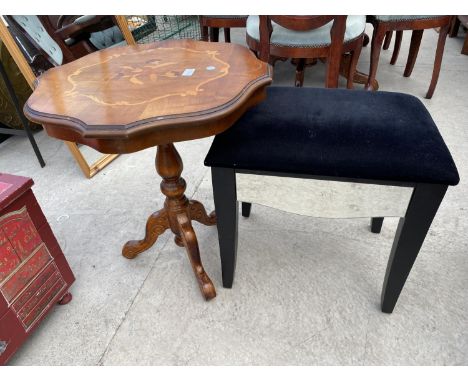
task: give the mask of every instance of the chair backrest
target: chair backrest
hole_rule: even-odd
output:
[[[267,15],[261,15],[259,18],[259,27],[260,41],[259,58],[264,61],[268,62],[270,57],[270,43],[271,35],[273,30],[272,21],[284,28],[299,32],[304,32],[319,28],[329,23],[333,23],[330,29],[331,44],[328,49],[327,62],[327,87],[337,87],[338,83],[339,71],[344,38],[346,27],[346,22],[347,16],[289,16]]]
[[[81,57],[95,51],[124,42],[124,38],[113,16],[105,15],[76,15],[72,16],[66,15],[60,16],[38,16],[50,35],[64,50],[68,49],[72,52],[73,56],[71,60],[67,60],[67,62]]]
[[[38,75],[51,67],[61,65],[75,60],[87,54],[124,40],[119,28],[114,23],[112,16],[63,16],[9,15],[4,17],[21,50],[28,60],[34,72]]]
[[[42,54],[47,61],[53,66],[57,66],[62,64],[64,59],[63,53],[61,48],[51,37],[44,26],[39,19],[38,16],[32,15],[14,15],[10,16],[4,16],[4,17],[15,35],[21,43],[26,39],[38,52]]]

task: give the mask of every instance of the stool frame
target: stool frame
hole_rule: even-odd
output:
[[[236,264],[237,255],[239,202],[237,198],[236,174],[250,174],[292,178],[299,178],[381,185],[413,188],[405,215],[401,217],[396,232],[385,275],[381,297],[381,312],[392,313],[433,220],[449,185],[438,184],[402,182],[317,176],[246,170],[220,167],[211,167],[214,200],[217,217],[217,225],[221,260],[223,287],[232,289]],[[376,233],[380,232],[384,217],[371,217],[371,231]],[[242,203],[242,215],[246,217],[250,215],[251,204],[246,201]]]

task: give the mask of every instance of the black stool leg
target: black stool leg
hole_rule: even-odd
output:
[[[214,200],[217,219],[218,236],[221,260],[223,285],[224,288],[231,288],[233,283],[235,269],[236,265],[237,245],[238,219],[238,206],[236,192],[236,182],[235,171],[232,169],[216,167],[211,167]]]
[[[380,233],[381,231],[382,226],[384,218],[382,217],[374,217],[372,218],[371,219],[371,232],[374,233]]]
[[[400,220],[395,237],[388,264],[384,281],[381,300],[381,307],[383,312],[388,313],[392,312],[418,254],[435,215],[447,189],[447,185],[423,184],[418,184],[414,189],[405,217]]]
[[[242,202],[242,216],[244,217],[248,217],[250,216],[251,208],[252,204],[247,202]]]

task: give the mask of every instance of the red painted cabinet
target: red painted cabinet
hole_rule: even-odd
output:
[[[24,341],[29,336],[57,302],[66,303],[71,299],[68,289],[74,280],[74,276],[46,219],[31,189],[33,181],[28,178],[0,173],[0,365],[4,365]]]

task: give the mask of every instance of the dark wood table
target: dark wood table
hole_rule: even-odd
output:
[[[123,248],[122,254],[130,259],[152,246],[160,235],[169,228],[174,233],[176,245],[185,247],[203,296],[208,300],[216,296],[215,287],[202,266],[196,235],[190,221],[195,220],[206,225],[213,225],[217,222],[214,214],[208,215],[200,202],[188,199],[184,194],[187,185],[181,175],[183,167],[182,160],[173,143],[205,137],[220,133],[230,127],[247,109],[263,100],[265,96],[265,87],[272,82],[271,67],[259,60],[246,48],[236,44],[212,43],[190,40],[170,40],[153,44],[119,47],[98,51],[68,64],[49,70],[39,78],[36,89],[24,107],[25,114],[30,120],[42,124],[49,135],[56,138],[84,144],[104,153],[131,153],[157,145],[156,170],[162,178],[161,191],[166,197],[164,207],[150,216],[146,224],[145,239],[127,242]]]

